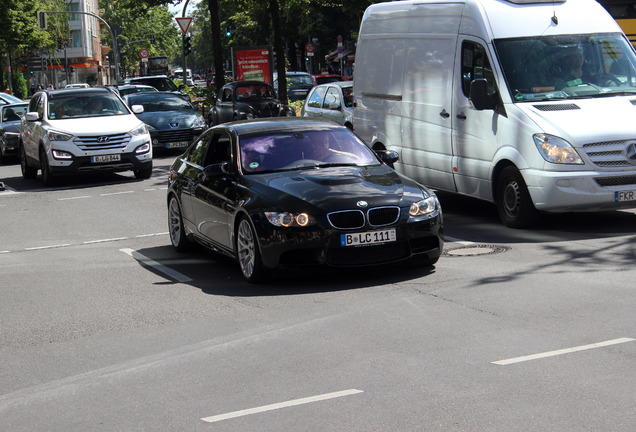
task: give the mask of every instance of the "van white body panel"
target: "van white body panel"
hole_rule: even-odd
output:
[[[619,200],[616,192],[636,190],[636,73],[626,72],[616,84],[601,82],[601,74],[609,73],[613,63],[626,62],[630,71],[636,67],[636,55],[616,23],[595,0],[569,0],[563,3],[517,4],[501,0],[419,1],[377,3],[368,8],[362,19],[356,56],[354,126],[356,133],[372,147],[384,147],[398,152],[401,156],[394,169],[432,187],[464,194],[496,202],[497,175],[504,166],[512,165],[521,173],[536,209],[548,211],[592,211],[611,208],[636,207],[636,199]],[[596,82],[567,81],[567,88],[562,88],[548,77],[556,63],[549,55],[553,36],[559,49],[572,34],[578,42],[593,34],[600,42],[585,47],[585,62]],[[547,134],[572,146],[580,158],[579,162],[558,163],[545,158],[532,137],[536,134]],[[469,98],[470,82],[484,77],[496,91],[499,108],[477,110]],[[512,54],[528,59],[526,64],[497,56]],[[482,54],[486,65],[481,69],[473,65]],[[510,39],[519,45],[497,45]],[[514,85],[528,82],[527,87]],[[532,43],[534,37],[542,43]]]

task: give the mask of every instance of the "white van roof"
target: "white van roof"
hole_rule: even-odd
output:
[[[361,34],[369,35],[398,33],[402,34],[455,33],[475,35],[489,41],[493,39],[545,35],[622,32],[620,27],[596,0],[559,0],[553,1],[535,0],[408,0],[396,2],[378,3],[368,7],[362,21],[362,25],[367,27]],[[435,7],[436,13],[434,28],[423,28],[424,23],[431,23],[430,9]],[[384,25],[383,21],[391,16],[392,23]],[[397,16],[401,17],[400,25],[394,24]],[[431,8],[419,6],[430,4]]]

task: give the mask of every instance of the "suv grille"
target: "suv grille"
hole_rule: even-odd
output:
[[[124,133],[124,134],[101,135],[91,136],[78,136],[73,142],[82,150],[88,151],[95,150],[125,148],[131,138],[129,134]]]

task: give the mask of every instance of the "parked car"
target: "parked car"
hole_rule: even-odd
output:
[[[126,84],[122,85],[115,86],[116,91],[118,92],[120,96],[124,96],[130,94],[136,93],[159,92],[156,88],[152,86],[140,84]]]
[[[23,103],[24,101],[12,95],[5,93],[0,92],[0,105],[9,104],[19,103]]]
[[[67,88],[90,88],[90,85],[86,83],[74,83],[72,84],[68,84],[64,87]]]
[[[182,91],[185,87],[181,84],[178,88],[173,81],[165,75],[159,75],[155,76],[133,77],[124,79],[124,84],[147,85],[154,87],[159,91],[166,91],[171,92],[180,96],[184,99],[190,102],[191,100],[189,96]]]
[[[25,102],[24,103],[14,104],[0,105],[0,163],[5,163],[9,157],[13,157],[18,155],[18,146],[21,117],[26,113],[29,104]]]
[[[313,75],[312,77],[314,81],[314,85],[319,85],[333,82],[342,81],[342,76],[335,74],[321,73],[323,74],[317,75]]]
[[[166,149],[183,148],[187,147],[207,128],[204,118],[194,107],[191,103],[174,94],[167,92],[147,92],[126,95],[123,99],[129,106],[140,105],[144,108],[143,113],[137,115],[147,126],[150,132],[153,147]]]
[[[143,112],[143,106],[133,106],[131,110],[114,91],[104,88],[45,90],[37,93],[30,99],[28,111],[21,121],[19,151],[23,178],[34,179],[40,169],[42,173],[42,179],[46,185],[53,184],[56,176],[83,173],[133,171],[136,177],[142,179],[149,178],[152,173],[152,147],[147,127],[134,115]]]
[[[312,89],[302,109],[301,114],[304,117],[317,117],[326,120],[331,120],[337,123],[344,125],[353,131],[353,81],[338,81],[327,84],[318,85]]]
[[[287,95],[290,102],[301,100],[304,100],[307,96],[310,90],[314,85],[314,81],[311,75],[307,72],[289,71],[286,73],[287,85]],[[273,87],[278,90],[278,76],[276,72],[274,74],[274,80]]]
[[[432,191],[397,173],[387,165],[398,159],[395,151],[374,152],[345,127],[327,122],[298,118],[294,119],[268,119],[227,123],[209,129],[170,167],[167,197],[170,241],[178,251],[187,250],[194,241],[236,259],[244,277],[251,282],[261,281],[274,269],[286,267],[321,266],[344,267],[377,265],[410,259],[420,265],[434,265],[443,250],[443,223],[440,203]]]
[[[275,93],[272,86],[261,81],[232,81],[221,88],[218,93],[216,104],[209,112],[207,118],[208,125],[214,125],[231,121],[269,117],[290,117],[295,115],[294,111],[290,107],[283,104],[275,97]]]

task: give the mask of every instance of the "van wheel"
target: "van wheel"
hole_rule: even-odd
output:
[[[496,203],[499,216],[504,225],[513,228],[524,228],[532,226],[537,223],[539,213],[534,206],[525,183],[519,171],[514,166],[508,166],[502,170],[499,176],[497,184]]]
[[[22,144],[20,144],[20,156],[21,170],[22,174],[25,179],[34,179],[37,174],[37,169],[29,166],[27,160],[26,153]]]

